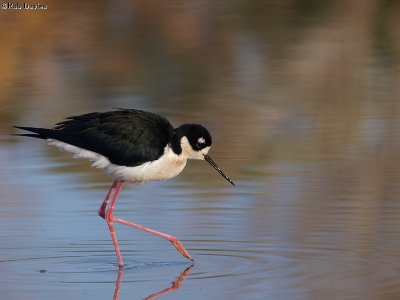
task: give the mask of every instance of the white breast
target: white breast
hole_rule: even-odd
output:
[[[141,183],[154,180],[165,180],[176,176],[184,169],[187,160],[185,156],[181,155],[176,155],[168,145],[165,147],[163,155],[158,160],[147,162],[139,166],[133,167],[121,166],[113,164],[103,155],[61,142],[56,140],[48,139],[49,145],[54,146],[63,151],[73,153],[75,158],[86,158],[93,162],[92,166],[102,169],[107,174],[114,178],[114,179],[128,181],[134,183]]]

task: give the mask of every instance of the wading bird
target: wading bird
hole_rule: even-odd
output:
[[[233,185],[233,181],[228,177],[223,172],[208,155],[212,142],[211,136],[206,128],[197,124],[185,124],[174,129],[168,120],[156,114],[134,109],[119,109],[114,111],[104,112],[95,112],[67,118],[51,129],[30,127],[14,126],[32,133],[18,135],[44,139],[51,145],[63,151],[73,153],[75,158],[86,158],[93,162],[92,166],[99,168],[115,180],[98,211],[99,215],[106,220],[112,239],[118,261],[119,268],[123,268],[123,262],[118,242],[114,228],[114,222],[130,226],[150,233],[170,241],[183,256],[193,261],[189,253],[175,236],[170,235],[115,217],[113,211],[124,182],[139,184],[155,180],[165,180],[177,176],[184,168],[188,159],[205,160],[228,181]]]

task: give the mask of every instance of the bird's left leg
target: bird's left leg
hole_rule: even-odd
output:
[[[125,220],[113,217],[113,221],[119,223],[136,228],[137,229],[147,232],[165,239],[171,242],[182,255],[187,258],[193,261],[189,253],[185,248],[181,242],[180,243],[179,239],[174,236],[163,233],[131,222],[129,222]]]

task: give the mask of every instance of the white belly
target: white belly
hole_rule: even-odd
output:
[[[179,156],[174,153],[168,146],[164,148],[164,153],[158,160],[147,162],[139,166],[133,167],[121,166],[113,164],[104,156],[94,152],[90,151],[55,140],[48,139],[49,145],[54,146],[63,151],[73,153],[75,158],[86,158],[93,162],[92,166],[102,169],[107,174],[115,179],[119,180],[128,181],[134,183],[140,183],[155,180],[165,180],[177,176],[185,167],[187,159],[181,155]]]

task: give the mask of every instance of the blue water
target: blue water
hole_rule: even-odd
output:
[[[359,297],[381,296],[387,290],[396,291],[397,275],[400,265],[394,262],[398,254],[397,239],[393,236],[399,226],[397,216],[400,206],[395,202],[379,207],[383,215],[377,216],[378,206],[364,206],[350,199],[328,196],[320,199],[318,204],[307,204],[310,199],[301,199],[299,195],[315,196],[317,187],[307,182],[313,179],[316,183],[321,180],[305,173],[300,166],[268,177],[264,180],[245,181],[237,178],[237,187],[231,187],[210,168],[199,167],[202,162],[191,162],[188,167],[194,174],[184,174],[176,180],[124,188],[115,212],[117,216],[178,236],[195,259],[194,267],[166,241],[121,225],[115,225],[126,266],[118,278],[117,262],[106,224],[97,214],[97,210],[111,182],[104,176],[92,181],[90,173],[68,170],[72,166],[86,168],[89,164],[82,161],[70,161],[69,154],[55,152],[48,158],[45,143],[24,139],[17,142],[3,144],[1,154],[4,159],[1,173],[2,207],[1,215],[2,241],[0,249],[1,289],[6,298],[51,299],[55,298],[110,299],[117,295],[121,299],[143,299],[172,287],[172,282],[179,280],[178,287],[161,296],[165,299],[186,299],[193,296],[197,299],[259,299],[265,296],[283,299],[308,299],[316,293],[321,297],[329,297],[329,292],[345,297],[350,294]],[[380,225],[377,229],[365,217],[374,216]],[[194,180],[200,173],[204,173],[203,180]],[[187,275],[178,279],[188,267]],[[276,173],[283,167],[276,166]],[[315,191],[304,192],[308,188]]]

